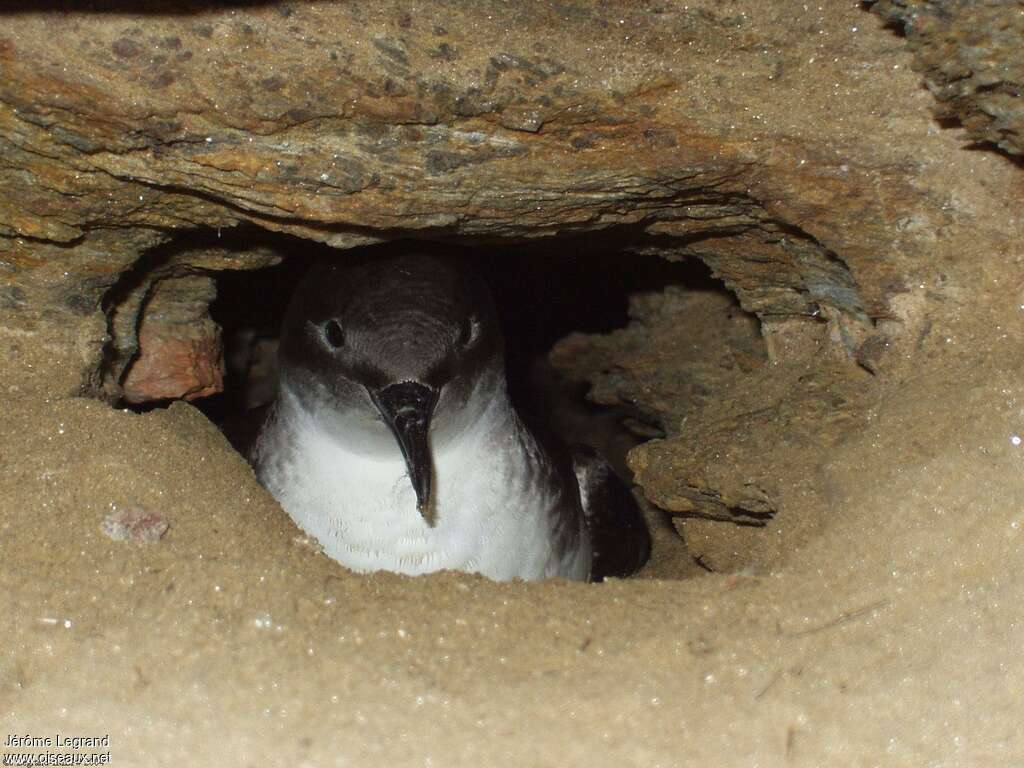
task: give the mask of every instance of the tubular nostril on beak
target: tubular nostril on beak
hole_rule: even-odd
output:
[[[370,390],[370,395],[384,421],[389,425],[400,446],[417,499],[417,506],[421,514],[428,522],[433,475],[433,464],[428,442],[430,421],[438,396],[438,390],[418,382],[406,381],[389,385],[379,390]]]

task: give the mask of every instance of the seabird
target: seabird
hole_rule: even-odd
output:
[[[385,570],[414,575],[448,569],[479,573],[496,580],[558,578],[581,580],[630,575],[642,566],[649,554],[650,538],[632,493],[594,450],[565,446],[527,426],[514,408],[507,391],[503,340],[492,296],[468,262],[417,253],[352,264],[337,259],[315,264],[296,288],[284,320],[279,349],[280,387],[250,453],[259,478],[303,530],[320,542],[326,554],[355,571]]]

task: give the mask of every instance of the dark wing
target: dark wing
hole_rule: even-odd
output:
[[[588,446],[574,445],[570,448],[573,468],[579,485],[580,498],[593,549],[592,581],[600,581],[607,577],[623,578],[634,574],[647,562],[651,547],[651,538],[642,514],[629,488],[600,454]]]

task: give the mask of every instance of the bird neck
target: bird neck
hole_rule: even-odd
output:
[[[368,432],[365,424],[351,430],[345,428],[344,423],[328,418],[310,409],[296,393],[283,386],[274,407],[269,430],[295,445],[311,442],[321,446],[332,445],[332,450],[351,455],[351,459],[404,463],[394,436],[382,424],[373,432]],[[510,401],[504,375],[480,376],[465,404],[454,413],[438,414],[431,426],[431,447],[436,462],[455,450],[464,455],[471,445],[491,443],[496,435],[519,437],[523,428]],[[366,420],[366,416],[354,417]]]

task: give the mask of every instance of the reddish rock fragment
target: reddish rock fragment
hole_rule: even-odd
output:
[[[218,393],[223,390],[223,369],[220,329],[211,322],[200,325],[170,325],[144,323],[139,335],[139,354],[123,383],[125,401],[139,403],[156,400],[181,398],[192,400]]]
[[[137,508],[119,510],[115,507],[113,512],[104,519],[101,525],[101,530],[110,538],[116,541],[141,541],[154,542],[159,540],[169,528],[169,523],[163,516]]]

